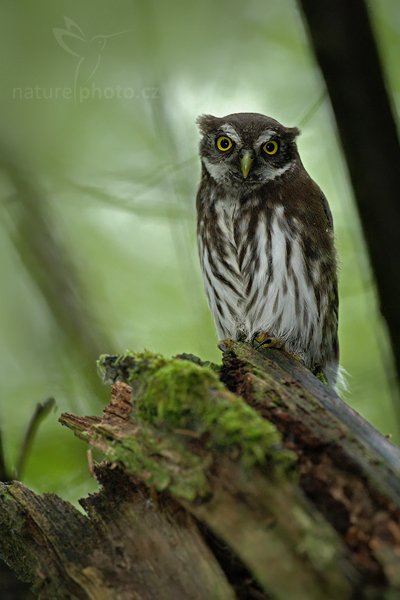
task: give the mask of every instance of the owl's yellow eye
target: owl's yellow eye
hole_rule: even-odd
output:
[[[263,150],[266,154],[271,155],[273,155],[277,153],[279,146],[277,141],[273,140],[270,140],[263,145]]]
[[[217,143],[216,144],[219,151],[225,152],[231,149],[233,145],[232,141],[229,137],[225,136],[221,136],[217,139]]]

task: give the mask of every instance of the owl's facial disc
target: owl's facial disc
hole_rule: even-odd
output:
[[[251,113],[240,113],[220,118],[207,115],[200,118],[199,123],[202,135],[200,147],[200,154],[204,166],[209,175],[220,185],[245,191],[259,187],[276,180],[292,169],[298,160],[298,156],[295,141],[298,130],[293,128],[287,128],[271,118]]]

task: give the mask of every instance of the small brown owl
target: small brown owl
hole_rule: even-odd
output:
[[[220,339],[245,340],[259,347],[263,345],[280,347],[297,356],[312,370],[322,370],[329,382],[334,385],[338,371],[338,311],[337,272],[332,217],[327,201],[322,192],[303,167],[296,145],[297,128],[288,128],[271,118],[257,113],[238,113],[219,118],[209,115],[199,117],[198,122],[202,136],[200,146],[202,173],[197,199],[199,253],[208,301]]]

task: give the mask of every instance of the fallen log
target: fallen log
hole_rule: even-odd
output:
[[[104,379],[113,384],[112,399],[101,418],[63,414],[60,421],[104,456],[104,461],[93,469],[102,487],[99,493],[81,501],[85,515],[54,495],[36,495],[19,483],[0,484],[0,555],[23,580],[30,582],[40,598],[172,598],[240,598],[297,600],[400,597],[400,450],[342,402],[335,393],[284,352],[275,349],[259,352],[242,343],[226,342],[220,368],[186,355],[170,359],[149,353],[127,353],[122,356],[102,356],[98,365]]]

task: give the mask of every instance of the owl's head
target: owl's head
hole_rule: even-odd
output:
[[[287,128],[272,118],[256,113],[236,113],[221,118],[210,115],[202,115],[197,120],[202,136],[200,144],[200,156],[205,169],[214,180],[220,185],[245,189],[251,189],[275,180],[291,172],[300,161],[295,140],[300,131],[296,128]]]

